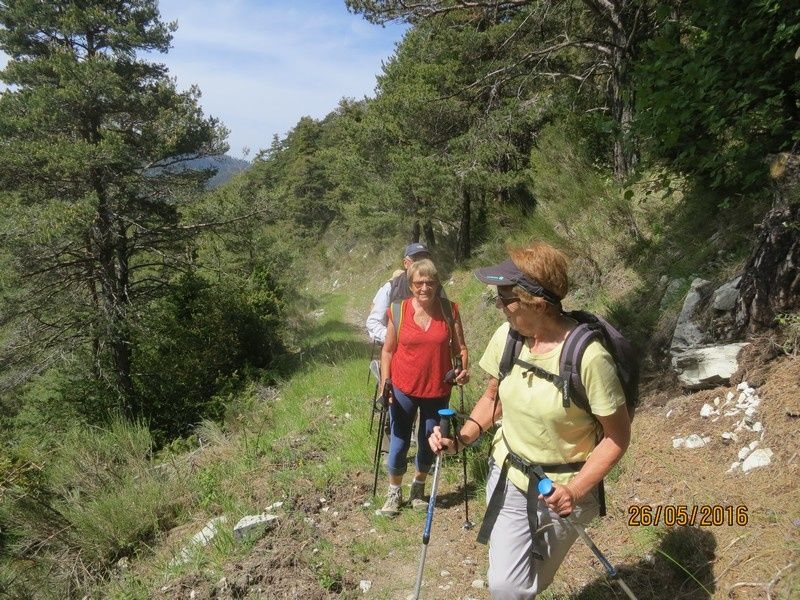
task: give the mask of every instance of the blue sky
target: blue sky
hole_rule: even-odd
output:
[[[250,148],[250,159],[261,148],[269,147],[274,133],[283,136],[303,116],[322,117],[335,108],[342,97],[374,96],[375,76],[380,73],[382,61],[390,57],[404,30],[401,25],[376,26],[347,11],[342,0],[162,0],[160,8],[163,20],[179,22],[170,54],[153,56],[155,61],[165,63],[181,90],[197,83],[202,93],[201,104],[206,114],[220,118],[229,129],[230,155],[242,157],[244,148]],[[0,67],[5,63],[6,57],[0,55]]]

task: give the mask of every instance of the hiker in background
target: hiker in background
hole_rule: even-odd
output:
[[[481,282],[497,287],[496,305],[508,320],[495,331],[478,365],[491,376],[487,388],[455,439],[443,439],[437,426],[428,440],[432,451],[454,453],[473,442],[498,419],[503,419],[493,441],[486,491],[487,511],[478,541],[490,542],[488,582],[493,598],[500,600],[531,599],[547,588],[578,534],[557,517],[571,515],[576,523],[585,524],[598,514],[600,501],[599,484],[626,451],[630,437],[630,423],[625,397],[612,356],[596,339],[584,350],[580,371],[591,413],[571,402],[566,407],[560,386],[541,376],[559,372],[559,360],[564,341],[578,323],[562,312],[561,301],[568,291],[567,260],[562,252],[544,243],[535,242],[520,248],[509,248],[510,260],[474,272]],[[525,337],[519,358],[528,366],[515,363],[505,378],[499,371],[510,327]],[[545,499],[537,495],[537,479],[546,475],[555,482],[555,491]]]
[[[366,320],[366,328],[372,341],[379,344],[383,344],[385,339],[387,326],[387,311],[392,303],[407,298],[411,296],[406,273],[413,262],[426,258],[430,258],[430,254],[426,246],[420,243],[412,243],[405,247],[403,262],[403,270],[398,270],[393,273],[392,278],[379,288],[373,299],[372,308]]]
[[[435,458],[426,440],[438,420],[437,410],[448,407],[452,384],[464,385],[469,380],[468,355],[457,305],[439,295],[440,278],[433,262],[427,258],[412,263],[407,273],[412,297],[392,304],[389,311],[386,337],[381,356],[381,390],[387,379],[391,379],[392,389],[389,409],[391,434],[387,466],[389,477],[389,487],[385,504],[377,513],[386,516],[395,516],[403,503],[401,490],[402,480],[407,468],[407,457],[415,414],[419,411],[415,473],[409,496],[411,507],[419,509],[426,507],[423,497],[425,480]],[[456,374],[454,381],[444,381],[451,368],[452,356],[460,357],[462,368]]]

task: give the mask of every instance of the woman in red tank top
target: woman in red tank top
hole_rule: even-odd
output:
[[[453,382],[445,382],[445,376],[451,368],[451,347],[454,355],[460,356],[462,367],[454,381],[461,385],[468,381],[468,355],[457,305],[440,296],[438,272],[431,260],[423,259],[409,266],[408,277],[412,297],[403,301],[393,319],[390,310],[386,337],[381,356],[381,390],[386,379],[392,380],[392,395],[389,408],[391,436],[387,467],[389,475],[389,489],[384,507],[376,512],[385,516],[393,516],[397,514],[402,503],[401,485],[403,476],[407,469],[407,454],[409,449],[414,418],[419,410],[415,478],[412,483],[409,501],[414,508],[424,508],[426,504],[423,499],[424,483],[434,458],[426,439],[438,421],[437,410],[447,407]],[[446,301],[449,305],[452,323],[448,323],[442,305]]]

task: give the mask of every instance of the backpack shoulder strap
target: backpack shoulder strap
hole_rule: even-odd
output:
[[[575,404],[587,412],[592,413],[585,388],[581,378],[581,366],[583,355],[587,347],[593,340],[598,339],[602,341],[603,337],[602,327],[598,319],[593,315],[584,311],[565,312],[565,315],[578,321],[578,325],[568,335],[563,346],[559,363],[560,376],[570,383],[571,397]]]
[[[454,312],[452,302],[445,296],[439,296],[439,300],[442,313],[444,319],[448,330],[449,340],[449,347],[451,358],[451,366],[460,368],[461,360],[459,349],[456,345],[457,343],[454,324],[455,324]]]
[[[521,353],[522,347],[524,343],[524,336],[515,330],[510,328],[506,340],[504,349],[499,366],[499,381],[502,381],[511,371],[515,362]]]
[[[391,304],[390,309],[392,322],[394,326],[395,330],[396,339],[399,340],[400,328],[402,324],[403,316],[403,301],[396,301]]]
[[[440,297],[439,299],[443,317],[445,320],[449,329],[452,331],[454,323],[454,313],[451,301],[445,297]],[[451,335],[452,338],[452,332]]]

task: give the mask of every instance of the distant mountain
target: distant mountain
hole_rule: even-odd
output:
[[[239,172],[246,169],[250,166],[250,162],[227,155],[221,155],[219,156],[207,157],[195,159],[183,163],[184,168],[191,169],[204,169],[213,168],[218,169],[216,173],[207,183],[207,188],[212,189],[218,187],[227,181],[234,175]]]

